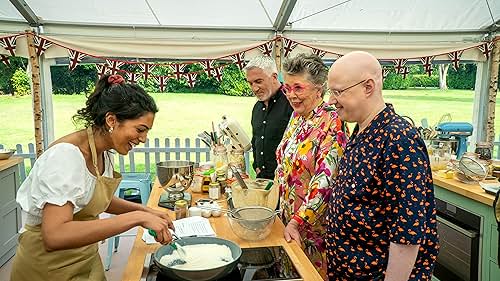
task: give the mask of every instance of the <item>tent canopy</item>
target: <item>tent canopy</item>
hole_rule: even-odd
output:
[[[412,57],[445,53],[451,50],[468,48],[487,38],[491,39],[498,30],[500,18],[500,1],[486,0],[377,0],[221,0],[212,1],[198,0],[146,0],[142,1],[132,0],[78,0],[12,0],[0,2],[0,35],[21,32],[31,27],[38,27],[39,33],[62,45],[100,56],[149,58],[177,58],[182,59],[215,58],[252,48],[279,35],[319,48],[338,53],[343,53],[356,49],[363,49],[372,52],[379,58]],[[465,54],[464,59],[481,61],[480,53]],[[46,53],[47,58],[67,56],[65,51]],[[18,54],[25,54],[21,47]]]

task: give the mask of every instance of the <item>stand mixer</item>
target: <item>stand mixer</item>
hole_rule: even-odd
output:
[[[437,138],[441,140],[456,140],[456,146],[458,146],[454,149],[458,160],[467,150],[467,138],[472,135],[473,129],[472,124],[465,122],[444,122],[440,123],[436,126],[436,130],[438,133]]]
[[[193,179],[195,163],[190,161],[176,160],[167,160],[169,161],[160,162],[156,164],[157,177],[161,185],[165,190],[161,196],[158,205],[166,208],[173,209],[176,201],[182,199],[187,201],[189,206],[191,205],[192,197],[190,193],[185,191],[190,186]]]

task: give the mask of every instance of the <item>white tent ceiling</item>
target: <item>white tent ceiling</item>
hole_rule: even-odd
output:
[[[356,49],[363,49],[372,52],[379,58],[406,57],[441,54],[457,49],[467,48],[497,33],[500,16],[500,1],[496,0],[285,0],[142,0],[0,0],[0,35],[21,32],[34,26],[39,26],[37,32],[65,46],[99,56],[151,58],[174,58],[187,59],[220,57],[254,47],[279,35],[319,48],[341,54]],[[66,52],[53,50],[45,55],[52,57],[64,56]],[[481,53],[473,53],[463,58],[472,60],[481,60]],[[20,56],[25,53],[22,46],[17,52]],[[17,9],[24,10],[24,18]]]

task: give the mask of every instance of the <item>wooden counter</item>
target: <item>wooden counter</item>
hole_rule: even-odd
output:
[[[321,276],[317,272],[298,244],[294,242],[288,243],[283,238],[284,224],[277,218],[274,224],[272,232],[267,238],[261,241],[253,242],[246,241],[239,238],[233,233],[225,216],[215,218],[213,217],[209,218],[213,228],[217,235],[217,237],[233,241],[243,248],[252,247],[275,246],[282,245],[292,260],[299,273],[305,281],[322,280]],[[143,229],[139,227],[128,262],[123,275],[123,280],[130,281],[136,281],[140,280],[146,254],[154,252],[160,245],[146,245],[142,239]],[[147,205],[152,208],[169,212],[171,217],[174,217],[173,212],[167,209],[156,206],[163,189],[159,188],[159,182],[156,180]],[[204,194],[193,194],[193,200],[198,200],[196,199],[208,196]]]
[[[4,160],[0,160],[0,171],[1,171],[5,170],[22,162],[23,160],[23,158],[19,157],[15,157],[13,156],[8,159]]]
[[[477,184],[466,184],[459,181],[455,179],[445,179],[439,176],[435,173],[433,173],[433,178],[434,184],[438,186],[468,198],[492,207],[495,196],[487,193]]]

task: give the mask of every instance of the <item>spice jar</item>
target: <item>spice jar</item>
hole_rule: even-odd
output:
[[[228,163],[228,159],[227,150],[225,146],[223,145],[218,145],[214,148],[213,153],[213,160],[215,167],[216,172],[219,171],[223,171],[225,175],[226,173],[227,175]]]
[[[211,182],[209,186],[209,198],[214,200],[218,200],[220,196],[220,184],[217,182]]]
[[[246,167],[244,153],[243,149],[239,149],[233,148],[230,153],[229,156],[229,164],[237,168],[240,173],[244,173],[246,171]]]
[[[490,160],[492,157],[491,147],[490,143],[486,142],[479,142],[476,144],[475,153],[477,153],[479,155],[479,159],[484,160]]]
[[[176,220],[178,220],[184,218],[188,217],[187,216],[188,205],[186,200],[181,199],[176,201],[175,200],[174,209]]]
[[[223,174],[218,174],[216,179],[220,186],[220,193],[221,195],[225,193],[225,189],[227,188],[226,176]]]

